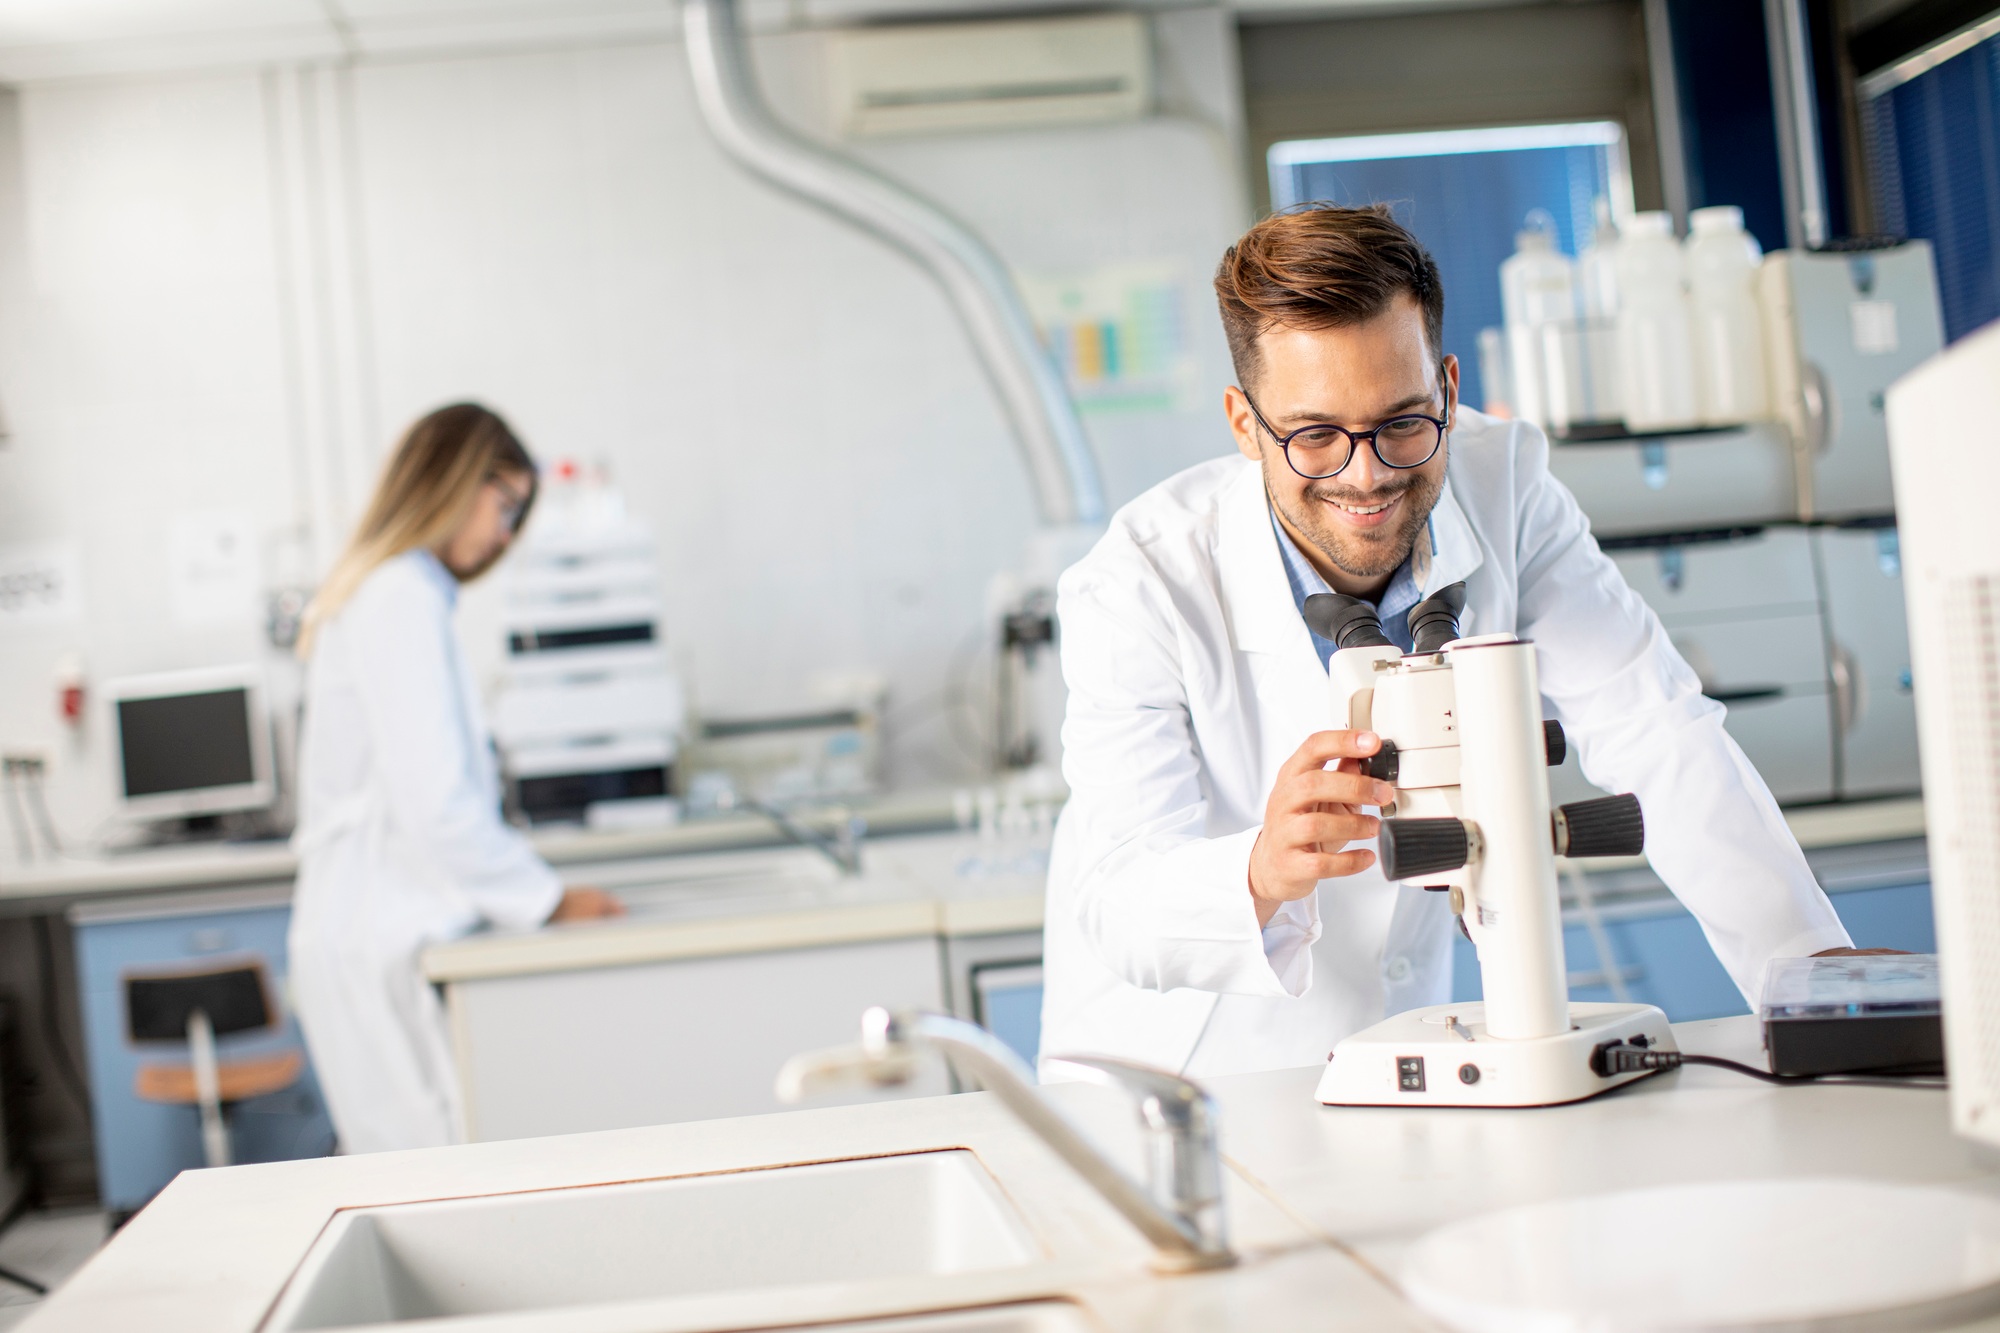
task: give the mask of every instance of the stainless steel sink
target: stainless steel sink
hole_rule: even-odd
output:
[[[973,1153],[956,1150],[722,1174],[351,1209],[337,1215],[296,1273],[266,1330],[319,1330],[452,1316],[557,1309],[609,1302],[674,1298],[786,1286],[961,1273],[1029,1265],[1043,1258],[1034,1238]],[[1061,1326],[1031,1322],[990,1328],[1034,1331]]]

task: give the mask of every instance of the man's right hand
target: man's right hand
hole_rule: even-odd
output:
[[[1320,880],[1356,874],[1374,863],[1374,853],[1367,850],[1342,851],[1347,843],[1376,836],[1380,820],[1361,811],[1364,806],[1379,807],[1394,800],[1393,786],[1362,773],[1360,762],[1380,749],[1379,738],[1372,732],[1326,731],[1313,734],[1280,768],[1249,863],[1249,886],[1260,925],[1266,925],[1282,904],[1311,895]]]

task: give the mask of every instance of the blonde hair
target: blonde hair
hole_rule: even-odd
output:
[[[524,521],[535,494],[533,459],[500,416],[479,404],[467,402],[441,407],[409,426],[381,474],[369,504],[348,545],[306,609],[297,646],[299,657],[309,657],[318,629],[340,611],[377,567],[410,549],[437,549],[462,526],[485,482],[497,472],[523,472],[529,477],[529,493],[515,526]],[[498,559],[498,552],[484,565],[470,571],[452,571],[463,582],[477,577]]]

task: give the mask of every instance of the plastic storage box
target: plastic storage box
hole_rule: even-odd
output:
[[[1939,1074],[1944,1066],[1940,980],[1936,954],[1894,955],[1789,958],[1774,960],[1766,970],[1759,1009],[1772,1072],[1787,1075],[1872,1072]]]

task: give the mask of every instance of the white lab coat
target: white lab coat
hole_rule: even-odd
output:
[[[420,969],[420,950],[486,924],[525,929],[545,921],[562,894],[557,876],[500,817],[498,776],[471,682],[463,667],[451,622],[457,583],[433,555],[419,549],[384,562],[320,630],[310,661],[300,767],[299,871],[289,938],[290,976],[298,1016],[344,1152],[350,1153],[431,1146],[462,1140],[461,1111],[442,1004]]]
[[[1232,455],[1181,472],[1122,508],[1097,546],[1059,581],[1062,664],[1070,695],[1063,733],[1065,774],[1072,793],[1056,830],[1047,891],[1042,1052],[1112,1054],[1200,1076],[1321,1063],[1338,1040],[1398,1010],[1449,1000],[1453,925],[1445,895],[1389,885],[1376,870],[1330,881],[1259,928],[1247,886],[1248,860],[1278,768],[1310,733],[1336,725],[1327,679],[1289,589],[1257,464]],[[1769,794],[1654,616],[1597,546],[1572,495],[1547,472],[1547,443],[1540,430],[1462,409],[1450,443],[1446,484],[1414,558],[1425,595],[1462,579],[1469,583],[1463,633],[1515,632],[1536,642],[1540,685],[1593,783],[1641,798],[1652,866],[1700,922],[1719,958],[1746,994],[1766,960],[1850,943]]]

